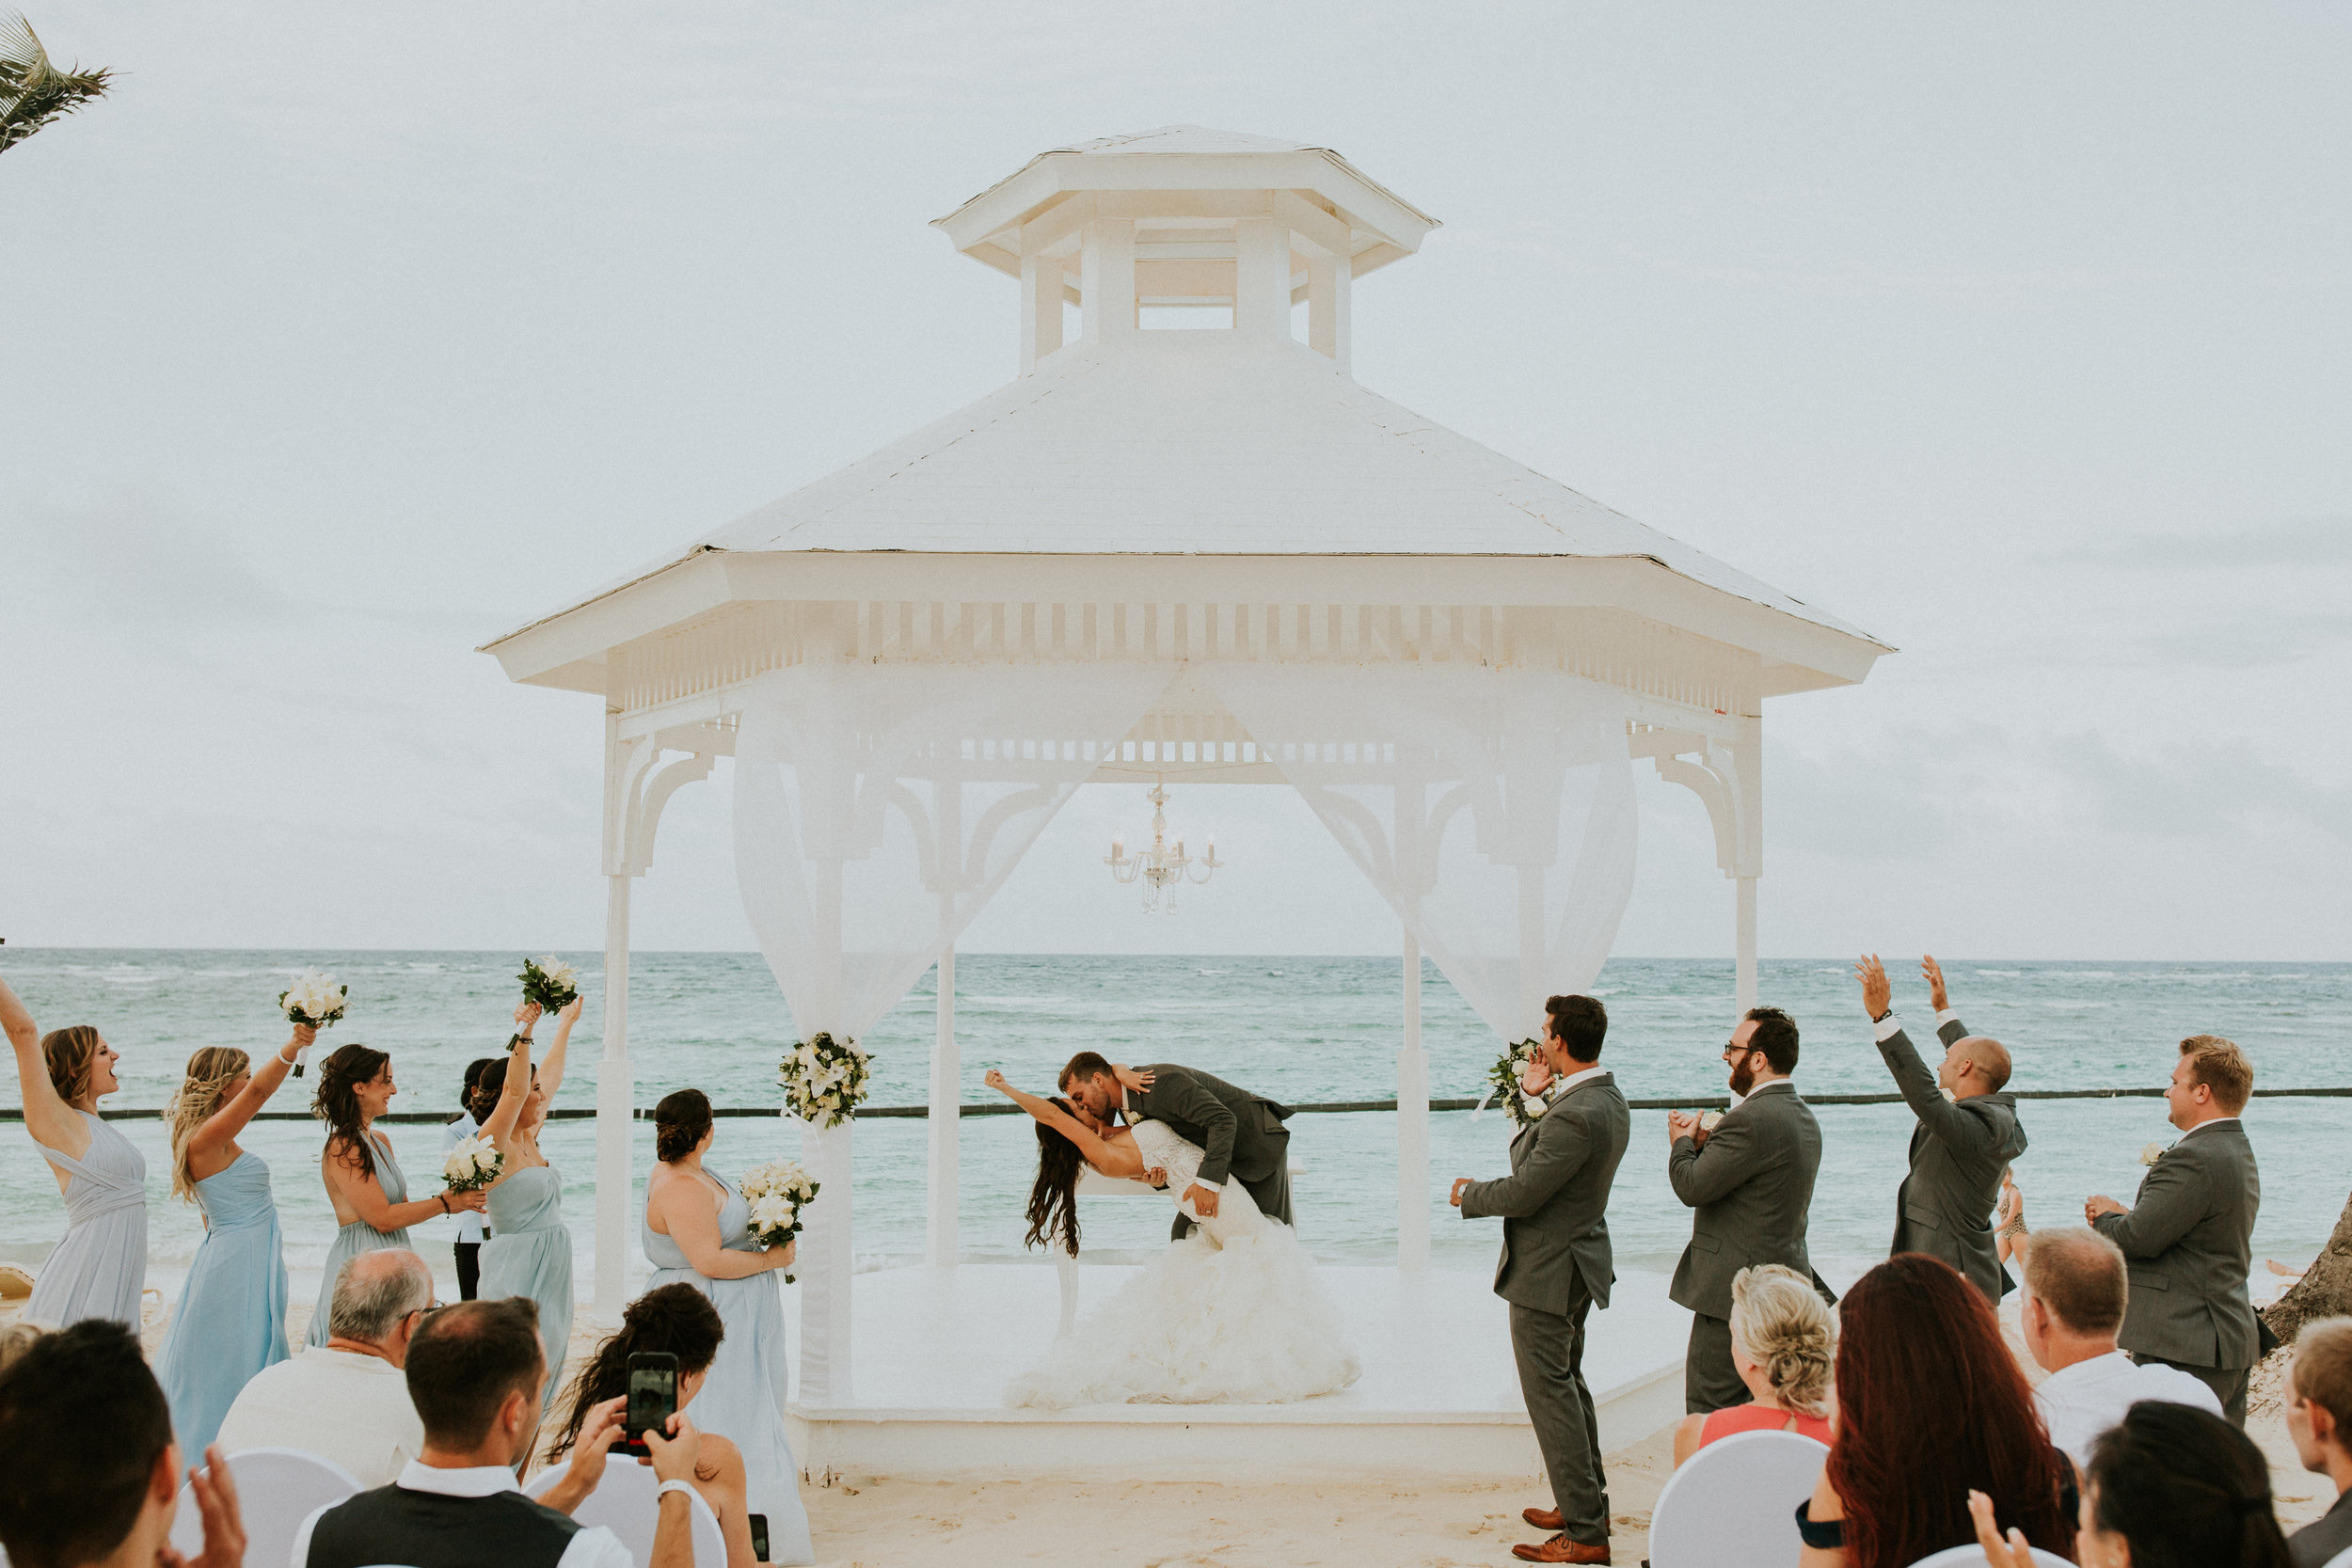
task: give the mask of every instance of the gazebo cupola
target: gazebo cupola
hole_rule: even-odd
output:
[[[1065,345],[1065,304],[1078,309],[1081,342],[1104,351],[1133,345],[1148,331],[1145,311],[1165,308],[1219,313],[1211,325],[1243,340],[1292,341],[1294,306],[1306,304],[1306,344],[1348,371],[1351,279],[1413,252],[1438,223],[1367,177],[1332,150],[1270,138],[1189,126],[1172,126],[1049,151],[936,222],[961,252],[1021,279],[1020,350],[1024,374]]]

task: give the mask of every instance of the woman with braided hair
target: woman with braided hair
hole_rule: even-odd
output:
[[[247,1380],[288,1356],[286,1323],[289,1289],[268,1166],[260,1156],[238,1147],[237,1137],[282,1084],[297,1053],[312,1043],[315,1029],[297,1023],[289,1039],[255,1072],[246,1051],[207,1046],[190,1056],[182,1085],[167,1106],[174,1196],[199,1206],[206,1227],[157,1365],[158,1379],[170,1404],[174,1431],[189,1451],[203,1452]]]

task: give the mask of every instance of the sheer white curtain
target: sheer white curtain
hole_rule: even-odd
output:
[[[1637,825],[1622,693],[1556,671],[1457,666],[1212,666],[1208,678],[1225,704],[1331,832],[1466,1001],[1503,1040],[1538,1034],[1546,996],[1588,990],[1599,974],[1632,888]]]
[[[736,749],[734,816],[738,880],[750,926],[781,988],[799,1038],[822,1031],[861,1037],[923,974],[997,889],[1048,821],[1165,689],[1174,673],[1164,664],[869,664],[808,663],[762,676],[747,698]],[[823,1188],[803,1237],[803,1401],[822,1405],[850,1398],[850,1126],[803,1129],[803,1154]]]

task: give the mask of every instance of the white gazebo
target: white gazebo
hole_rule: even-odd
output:
[[[953,1027],[953,941],[1079,784],[1101,781],[1288,784],[1298,788],[1401,919],[1397,1275],[1427,1272],[1427,1083],[1418,1029],[1423,951],[1502,1038],[1533,1033],[1546,993],[1589,986],[1606,955],[1633,875],[1630,765],[1643,758],[1705,800],[1732,898],[1738,1008],[1753,1005],[1761,825],[1760,730],[1766,698],[1861,681],[1885,647],[1851,626],[1362,388],[1348,374],[1353,282],[1413,253],[1438,223],[1326,149],[1185,126],[1050,150],[937,221],[958,250],[1018,280],[1019,377],[993,394],[489,645],[513,680],[597,694],[607,716],[604,863],[610,885],[604,1056],[598,1071],[596,1308],[617,1310],[634,1235],[627,1027],[629,897],[669,796],[734,755],[737,858],[748,914],[801,1032],[862,1033],[937,962],[940,1024],[930,1076],[928,1265],[955,1269],[959,1065]],[[803,1241],[800,1415],[881,1420],[854,1373],[848,1127],[804,1137],[828,1188]],[[1154,330],[1178,311],[1207,319],[1213,330]]]

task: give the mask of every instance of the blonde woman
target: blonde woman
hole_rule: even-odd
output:
[[[204,1047],[189,1057],[183,1083],[167,1106],[174,1196],[199,1205],[206,1228],[158,1361],[157,1375],[170,1406],[174,1431],[189,1451],[201,1452],[213,1440],[232,1402],[252,1376],[289,1356],[286,1325],[289,1288],[268,1166],[259,1156],[239,1147],[236,1139],[282,1084],[298,1052],[312,1043],[314,1029],[300,1024],[256,1073],[246,1051],[224,1047]]]
[[[1673,1461],[1677,1467],[1706,1444],[1742,1432],[1789,1431],[1829,1445],[1833,1434],[1829,1415],[1836,1354],[1836,1323],[1831,1309],[1805,1276],[1782,1265],[1758,1265],[1743,1269],[1734,1277],[1729,1323],[1733,1365],[1753,1397],[1750,1403],[1686,1417],[1676,1432]]]
[[[98,1101],[120,1087],[114,1068],[119,1055],[94,1027],[84,1023],[40,1035],[30,1012],[4,980],[0,978],[0,1021],[14,1053],[26,1130],[52,1169],[63,1196],[68,1221],[66,1234],[43,1263],[23,1314],[26,1320],[57,1328],[89,1318],[112,1319],[137,1332],[147,1256],[146,1162],[130,1140],[98,1116]]]

